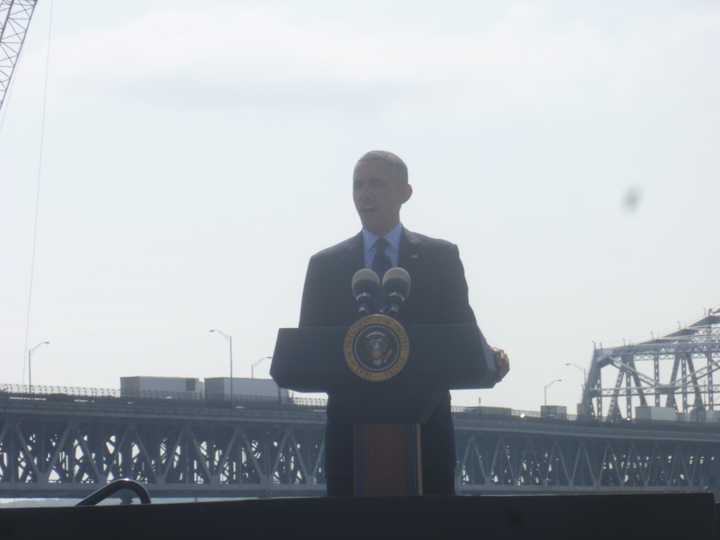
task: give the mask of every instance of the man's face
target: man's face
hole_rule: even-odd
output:
[[[410,186],[399,178],[392,165],[380,159],[367,159],[359,162],[354,171],[353,184],[353,200],[363,225],[368,230],[379,235],[385,234],[398,223],[400,206],[406,202],[412,192]]]

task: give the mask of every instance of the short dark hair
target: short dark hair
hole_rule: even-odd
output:
[[[391,165],[395,173],[401,181],[406,184],[408,183],[408,168],[402,159],[394,153],[381,150],[371,150],[373,151],[366,152],[357,162],[356,166],[363,161],[376,160],[381,160]]]

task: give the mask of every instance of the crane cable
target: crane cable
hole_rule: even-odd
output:
[[[36,185],[36,190],[32,239],[32,249],[28,293],[24,342],[23,355],[22,383],[25,379],[26,363],[28,362],[29,332],[30,326],[34,279],[37,247],[37,241],[38,221],[40,202],[40,193],[43,165],[45,139],[46,117],[50,55],[53,24],[53,0],[49,1],[49,17],[47,41],[47,49],[45,61],[45,67],[41,122],[41,129],[37,170]]]

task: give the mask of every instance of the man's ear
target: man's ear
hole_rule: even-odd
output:
[[[404,191],[403,204],[408,201],[411,197],[413,193],[413,191],[412,187],[409,183],[404,185]]]

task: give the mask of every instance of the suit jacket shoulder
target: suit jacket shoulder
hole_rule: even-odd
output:
[[[356,235],[327,248],[320,250],[311,256],[311,261],[324,261],[333,260],[337,258],[362,249],[362,233],[355,234]]]
[[[351,279],[354,272],[363,265],[363,253],[362,234],[360,233],[351,238],[316,253],[311,257],[308,265],[302,299],[300,318],[300,326],[326,326],[347,324],[352,318],[355,309],[350,287]]]
[[[412,292],[401,316],[405,322],[429,324],[475,322],[474,316],[468,302],[468,290],[457,246],[448,241],[431,237],[405,229],[400,246],[400,265],[410,272],[412,280]],[[362,233],[318,252],[311,257],[307,271],[301,307],[300,326],[323,326],[351,324],[357,317],[355,302],[350,291],[350,285],[353,273],[363,266],[363,250]]]
[[[455,323],[475,323],[475,318],[468,300],[468,289],[457,245],[449,241],[406,230],[403,244],[401,244],[400,265],[407,269],[412,279],[412,292],[404,308],[404,318],[409,322],[433,324],[440,323],[450,324]]]
[[[363,247],[362,232],[355,235],[332,246],[321,250],[312,255],[311,260],[324,262],[329,261],[334,261],[341,257],[343,258],[350,254],[356,255],[362,253]],[[457,249],[457,245],[446,240],[432,237],[412,231],[404,229],[404,233],[402,243],[406,242],[411,246],[422,249],[436,250],[442,252],[452,251]]]
[[[419,233],[407,230],[405,230],[404,235],[405,239],[409,245],[413,246],[419,249],[430,250],[446,253],[454,251],[458,249],[456,244],[446,240],[432,237]]]
[[[409,241],[417,243],[422,243],[430,245],[443,246],[449,247],[454,245],[454,244],[446,240],[433,237],[423,234],[405,229],[404,232]]]

